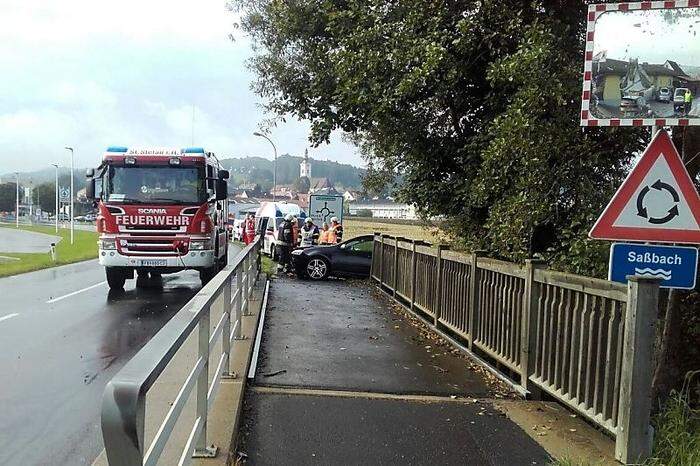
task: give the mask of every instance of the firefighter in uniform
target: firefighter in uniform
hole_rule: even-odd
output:
[[[291,252],[293,245],[293,215],[288,214],[280,226],[278,232],[278,236],[276,246],[279,252],[279,256],[278,271],[282,271],[286,272],[291,269]]]
[[[337,217],[331,217],[331,225],[329,231],[330,231],[329,238],[329,243],[334,244],[342,242],[343,231],[343,227],[339,222]]]
[[[320,234],[317,226],[313,223],[313,219],[309,217],[305,218],[305,222],[300,231],[300,247],[305,248],[310,247],[318,243]]]

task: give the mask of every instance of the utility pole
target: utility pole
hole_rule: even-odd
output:
[[[55,230],[58,234],[59,222],[58,218],[59,214],[59,196],[58,173],[58,164],[52,164],[55,168]]]
[[[277,160],[277,151],[276,147],[269,137],[263,134],[258,132],[253,132],[254,136],[261,137],[265,139],[272,145],[274,152],[273,176],[273,203],[276,199],[275,193],[276,191],[276,178],[277,168],[276,164]]]
[[[70,231],[71,245],[74,244],[74,149],[71,147],[65,147],[65,149],[70,151],[71,155],[71,160],[70,171],[71,175],[70,186],[70,197],[71,195],[70,204]]]
[[[15,171],[16,179],[16,228],[19,228],[19,177],[19,173]]]

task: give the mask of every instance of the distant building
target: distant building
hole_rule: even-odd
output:
[[[397,203],[392,200],[386,199],[369,201],[355,202],[349,204],[349,215],[359,215],[367,212],[371,212],[373,218],[402,219],[414,220],[418,219],[415,206],[403,203]]]
[[[344,200],[348,203],[357,201],[361,199],[362,197],[361,193],[356,191],[346,190],[343,194]]]
[[[305,177],[306,177],[311,180],[312,176],[311,175],[311,166],[310,161],[308,157],[308,149],[306,149],[305,152],[304,157],[301,163],[300,164],[300,178]]]

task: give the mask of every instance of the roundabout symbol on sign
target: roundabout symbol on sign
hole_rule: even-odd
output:
[[[679,215],[678,207],[677,204],[680,200],[678,193],[671,184],[664,183],[659,179],[650,186],[645,186],[639,193],[636,200],[637,211],[637,215],[646,219],[651,224],[664,224],[669,222],[675,217]],[[674,204],[668,211],[667,215],[663,217],[650,217],[644,204],[644,198],[649,193],[651,188],[660,191],[665,190],[669,192],[673,198]]]

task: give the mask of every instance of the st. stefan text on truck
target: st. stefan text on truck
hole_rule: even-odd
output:
[[[87,176],[86,196],[98,202],[99,212],[96,223],[99,236],[99,263],[105,266],[107,280],[111,289],[122,289],[126,279],[134,278],[134,272],[142,279],[188,269],[198,270],[203,286],[227,263],[227,187],[228,171],[222,169],[215,156],[197,147],[182,149],[133,149],[125,147],[109,147],[103,157],[102,162],[96,170],[88,169]],[[137,280],[138,287],[143,280]]]

